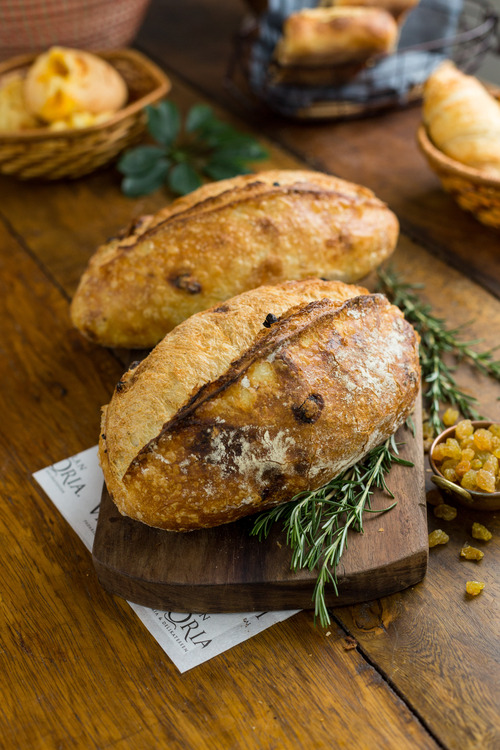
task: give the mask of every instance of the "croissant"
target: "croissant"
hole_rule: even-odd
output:
[[[500,104],[475,77],[464,74],[450,61],[445,61],[433,73],[426,82],[424,90],[423,119],[429,136],[436,147],[448,156],[464,164],[495,176],[500,176]]]

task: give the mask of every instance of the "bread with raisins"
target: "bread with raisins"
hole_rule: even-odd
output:
[[[369,189],[323,174],[309,171],[273,170],[211,183],[176,201],[153,217],[147,217],[128,232],[102,246],[91,259],[72,301],[71,314],[75,326],[90,339],[104,346],[132,348],[152,347],[172,328],[191,315],[254,287],[294,279],[317,277],[353,282],[365,276],[394,251],[400,227],[395,216]]]
[[[385,297],[339,282],[308,280],[256,288],[188,319],[167,335],[145,360],[125,373],[103,413],[99,453],[107,487],[120,512],[146,524],[176,532],[221,525],[290,500],[297,492],[318,488],[392,434],[411,413],[419,388],[419,366],[416,334],[399,309],[390,304]]]

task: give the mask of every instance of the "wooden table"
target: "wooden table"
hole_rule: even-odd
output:
[[[327,630],[316,627],[307,610],[181,676],[126,603],[107,594],[98,583],[88,552],[32,478],[32,472],[96,444],[100,414],[124,368],[121,354],[89,344],[71,326],[67,309],[82,270],[96,246],[140,213],[154,211],[170,199],[164,192],[133,201],[120,194],[118,173],[112,168],[84,179],[50,184],[0,180],[0,209],[2,344],[0,401],[2,462],[1,566],[2,576],[0,746],[7,748],[294,748],[475,748],[485,750],[500,747],[498,704],[499,515],[460,510],[456,521],[446,523],[450,544],[431,550],[428,573],[422,584],[384,599],[332,610],[332,626]],[[314,167],[371,187],[398,215],[403,226],[394,265],[407,279],[425,284],[422,294],[454,325],[467,325],[467,336],[484,338],[481,346],[497,345],[500,320],[500,236],[461,211],[443,191],[416,149],[415,134],[420,115],[418,106],[353,122],[312,124],[289,122],[268,113],[244,111],[223,85],[232,39],[246,10],[241,2],[208,0],[154,1],[135,44],[164,67],[174,82],[171,97],[183,107],[206,98],[239,127],[253,127],[270,149],[269,167]],[[481,411],[499,421],[499,386],[461,366],[458,382],[479,397]],[[460,561],[458,554],[474,520],[484,521],[495,534],[480,564]],[[479,577],[487,583],[483,594],[471,601],[464,596],[465,579]],[[429,529],[441,523],[429,512]],[[347,648],[346,637],[355,638],[356,648]]]

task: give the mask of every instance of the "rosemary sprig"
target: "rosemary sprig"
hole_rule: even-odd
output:
[[[456,407],[464,418],[481,419],[476,407],[477,399],[464,391],[458,386],[454,376],[455,371],[462,360],[467,360],[480,372],[500,381],[500,360],[495,360],[494,353],[499,347],[492,348],[483,352],[477,352],[474,348],[478,340],[462,341],[460,328],[448,328],[445,320],[434,314],[430,305],[426,304],[415,292],[420,286],[403,282],[394,272],[380,269],[378,273],[380,290],[384,292],[391,302],[400,308],[421,336],[420,357],[424,387],[423,394],[429,413],[429,420],[436,434],[443,429],[439,411],[444,404]],[[455,359],[453,365],[444,360],[444,355],[452,355]]]
[[[295,571],[302,568],[319,569],[313,595],[315,614],[322,626],[329,625],[330,619],[325,600],[325,586],[331,582],[337,594],[337,568],[342,555],[347,546],[347,537],[349,529],[363,534],[363,512],[383,513],[391,509],[396,503],[380,510],[371,510],[371,496],[376,489],[383,489],[391,499],[395,497],[386,485],[386,477],[394,462],[412,467],[413,463],[400,458],[395,440],[393,435],[372,451],[360,461],[315,491],[302,492],[286,503],[261,514],[256,518],[251,534],[263,539],[267,537],[275,523],[280,522],[286,534],[287,545],[292,549],[291,569]]]

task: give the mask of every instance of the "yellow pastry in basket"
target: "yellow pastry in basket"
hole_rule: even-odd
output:
[[[38,127],[39,123],[33,115],[29,113],[26,107],[24,99],[23,87],[24,83],[22,75],[18,73],[14,73],[3,79],[0,88],[0,131],[5,131],[10,132],[24,130]]]
[[[25,79],[24,93],[26,104],[29,111],[48,123],[65,120],[81,112],[97,115],[107,112],[115,112],[125,104],[127,99],[127,87],[124,80],[115,68],[99,57],[87,52],[60,47],[53,47],[45,53],[39,56],[29,70]]]

